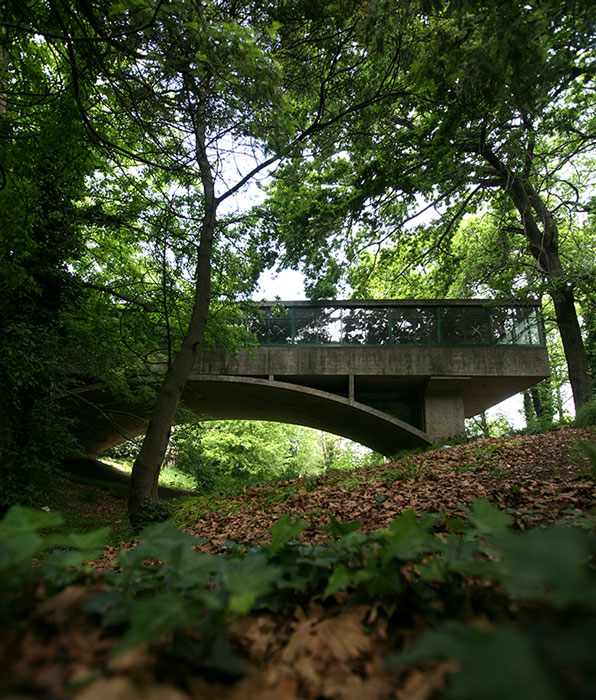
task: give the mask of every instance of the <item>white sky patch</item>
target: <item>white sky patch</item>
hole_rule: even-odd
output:
[[[305,300],[304,284],[305,278],[303,274],[297,271],[286,269],[278,273],[270,269],[263,272],[259,279],[258,286],[252,297],[254,301],[263,300],[272,301],[278,298],[284,301]]]
[[[526,423],[523,411],[523,397],[522,393],[518,393],[488,409],[486,412],[488,420],[493,420],[502,417],[506,419],[512,426],[516,430],[520,430],[526,427]]]

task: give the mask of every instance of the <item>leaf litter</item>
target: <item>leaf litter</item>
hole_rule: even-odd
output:
[[[186,666],[174,652],[181,633],[190,650],[197,641],[191,632],[165,632],[153,642],[137,646],[113,657],[113,651],[123,635],[117,624],[103,629],[85,609],[85,601],[104,589],[103,574],[113,567],[118,547],[107,547],[97,565],[98,575],[88,572],[53,596],[40,587],[36,590],[27,624],[8,631],[0,645],[0,698],[75,700],[199,700],[205,698],[216,700],[384,700],[431,700],[442,697],[455,662],[448,660],[430,660],[409,668],[387,668],[382,661],[392,649],[409,649],[429,627],[428,614],[398,609],[385,601],[355,604],[343,589],[326,598],[319,596],[298,602],[292,610],[258,610],[246,615],[239,615],[225,623],[226,646],[222,656],[230,652],[243,663],[242,675],[228,678],[204,668],[197,670],[189,660]],[[566,429],[539,435],[483,439],[408,456],[382,466],[247,489],[240,495],[228,497],[220,508],[186,523],[186,531],[206,539],[198,548],[209,555],[229,551],[231,542],[246,549],[267,544],[272,525],[283,516],[306,522],[294,528],[296,541],[315,546],[334,541],[333,523],[361,522],[360,532],[371,533],[386,528],[392,520],[409,509],[422,513],[441,513],[445,523],[469,518],[473,502],[481,497],[511,516],[515,528],[520,531],[586,512],[594,507],[594,486],[585,456],[576,447],[578,439],[594,443],[594,431]],[[464,575],[461,584],[482,597],[482,585],[469,583]],[[402,572],[404,580],[416,584],[417,573],[405,566]],[[492,605],[511,606],[491,588]],[[471,612],[479,629],[490,627],[488,620]],[[441,610],[442,600],[432,601],[429,609]],[[122,549],[132,550],[136,542],[129,542]],[[185,519],[193,509],[185,507]]]
[[[462,505],[470,506],[477,498],[485,498],[496,507],[511,514],[518,528],[523,529],[572,516],[573,511],[583,511],[592,507],[594,484],[589,473],[587,460],[577,446],[579,440],[594,441],[593,431],[567,428],[543,434],[498,438],[482,438],[469,443],[437,448],[379,466],[323,475],[313,479],[300,479],[249,488],[212,512],[199,515],[195,521],[185,523],[185,530],[208,540],[201,549],[214,553],[225,552],[230,541],[245,547],[261,546],[268,541],[270,527],[285,513],[294,519],[306,518],[310,525],[297,538],[300,542],[322,545],[328,538],[329,513],[339,522],[354,521],[362,522],[362,532],[373,532],[387,527],[391,520],[409,508],[419,513],[443,513],[453,517],[463,517]],[[271,501],[272,490],[290,495],[281,502]],[[185,520],[192,519],[192,499],[184,513]],[[344,485],[349,479],[349,489]]]

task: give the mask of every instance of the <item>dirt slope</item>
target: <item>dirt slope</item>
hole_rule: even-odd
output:
[[[327,535],[320,529],[328,524],[330,513],[339,521],[361,521],[365,532],[382,529],[406,508],[419,512],[462,513],[460,504],[470,505],[476,498],[485,498],[498,508],[509,511],[514,517],[519,528],[563,517],[570,511],[584,511],[593,505],[594,483],[591,479],[588,461],[579,447],[579,441],[596,441],[596,431],[567,428],[544,434],[482,439],[450,447],[440,447],[377,467],[330,474],[251,488],[232,498],[221,498],[219,510],[207,513],[203,504],[185,514],[186,529],[209,540],[205,551],[222,551],[227,539],[246,546],[258,546],[266,541],[269,528],[284,513],[308,519],[310,526],[300,539],[311,542],[321,542]]]

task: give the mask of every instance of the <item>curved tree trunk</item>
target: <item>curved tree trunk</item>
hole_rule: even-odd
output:
[[[557,323],[560,333],[567,363],[570,383],[572,388],[576,411],[594,396],[594,388],[592,378],[589,371],[589,364],[577,315],[573,291],[566,285],[560,289],[556,289],[550,294],[554,304]]]
[[[511,198],[520,216],[528,246],[540,269],[549,284],[551,297],[554,304],[556,319],[564,350],[576,410],[590,400],[594,394],[594,386],[590,375],[587,355],[576,310],[573,289],[565,278],[565,273],[559,256],[558,241],[558,229],[551,212],[536,191],[528,181],[517,176],[491,151],[486,146],[482,152],[488,162],[494,169],[500,178],[502,188]]]
[[[158,479],[160,470],[167,448],[172,427],[182,394],[202,344],[209,312],[211,279],[210,268],[212,244],[216,221],[214,208],[212,213],[204,221],[197,267],[197,283],[191,320],[184,340],[167,371],[155,402],[142,446],[133,466],[128,504],[131,521],[136,521],[140,509],[145,501],[155,502],[158,498]]]

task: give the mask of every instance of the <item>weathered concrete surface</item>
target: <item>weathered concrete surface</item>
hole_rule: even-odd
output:
[[[305,384],[313,388],[335,391],[334,386],[347,392],[352,376],[355,391],[401,390],[418,387],[423,391],[432,377],[457,378],[463,379],[458,392],[463,398],[465,417],[470,417],[533,385],[550,374],[547,350],[541,346],[514,346],[504,345],[488,347],[407,347],[392,346],[372,347],[260,347],[243,351],[234,356],[224,349],[205,350],[201,353],[192,375],[194,379],[202,375],[220,375],[274,378],[281,381]]]
[[[432,442],[426,433],[392,416],[350,399],[311,388],[256,378],[230,377],[219,375],[190,380],[186,387],[183,398],[184,405],[203,420],[218,419],[254,419],[293,423],[321,429],[352,439],[384,454],[392,454],[402,447],[424,446]],[[97,389],[85,395],[79,411],[80,425],[78,436],[88,456],[95,457],[126,438],[145,433],[149,413],[127,403],[108,401]],[[100,412],[92,406],[101,407]]]
[[[425,394],[425,400],[424,404],[425,412],[425,423],[427,427],[427,432],[432,442],[436,441],[460,436],[465,434],[464,411],[463,396],[455,394]]]
[[[243,351],[234,356],[224,349],[202,350],[183,396],[184,404],[203,419],[260,419],[300,424],[325,430],[352,439],[388,455],[403,447],[412,447],[462,434],[464,430],[464,418],[472,416],[549,376],[547,348],[536,346],[448,347],[319,347],[289,346],[285,347],[261,347]],[[145,432],[149,411],[109,398],[101,387],[91,387],[71,396],[72,411],[80,420],[79,438],[88,456],[95,456],[125,439]],[[418,424],[409,423],[374,407],[374,398],[386,396],[399,392],[421,407]]]
[[[253,378],[227,377],[219,375],[192,380],[185,391],[185,404],[201,417],[217,419],[257,419],[293,423],[321,429],[356,441],[385,454],[392,454],[402,447],[427,446],[431,441],[424,432],[392,416],[349,398],[338,396],[331,393],[278,381]]]

